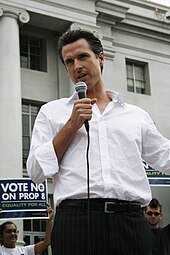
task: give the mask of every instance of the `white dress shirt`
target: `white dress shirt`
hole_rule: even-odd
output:
[[[89,133],[90,137],[89,159],[90,173],[90,197],[94,198],[98,197],[103,198],[115,198],[131,201],[136,200],[143,206],[147,205],[151,198],[151,191],[142,161],[146,161],[150,166],[165,173],[170,174],[170,141],[162,136],[157,130],[148,113],[136,106],[124,103],[119,93],[107,91],[112,100],[107,106],[104,112],[101,114],[96,104],[93,105],[93,118],[89,121],[90,129]],[[84,125],[78,130],[59,164],[53,147],[52,140],[69,118],[71,114],[74,100],[78,98],[76,93],[69,98],[64,98],[53,101],[43,105],[36,119],[33,131],[31,146],[27,164],[27,170],[30,177],[36,182],[41,182],[48,177],[53,177],[54,189],[54,201],[57,206],[63,199],[70,198],[75,199],[87,198],[87,166],[86,162],[87,134]]]

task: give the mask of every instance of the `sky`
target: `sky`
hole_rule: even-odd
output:
[[[165,5],[170,7],[170,0],[148,0],[159,4]]]

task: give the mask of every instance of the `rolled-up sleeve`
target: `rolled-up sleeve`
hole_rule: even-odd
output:
[[[148,114],[146,114],[145,117],[145,122],[143,126],[143,153],[142,157],[149,165],[155,169],[160,171],[166,174],[170,174],[170,140],[169,140],[160,134],[153,122]]]
[[[59,168],[58,163],[57,157],[55,153],[52,141],[56,133],[54,130],[53,126],[51,124],[49,116],[47,118],[47,112],[42,108],[39,113],[36,119],[33,130],[30,149],[29,155],[27,161],[27,171],[30,177],[34,182],[38,182],[39,183],[45,180],[46,178],[51,177],[57,173]]]

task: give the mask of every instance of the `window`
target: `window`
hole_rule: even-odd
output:
[[[42,71],[47,71],[46,62],[46,51],[45,40],[41,38],[38,38],[26,35],[21,34],[20,37],[20,63],[22,68],[25,68],[33,70]]]
[[[24,241],[26,245],[35,244],[43,240],[44,238],[45,233],[46,229],[46,220],[40,220],[36,219],[34,220],[28,219],[23,221],[24,225]],[[48,255],[48,249],[46,249],[40,254],[43,255]]]
[[[26,245],[35,244],[43,240],[45,235],[46,227],[46,220],[40,219],[27,219],[23,221],[24,239],[24,241]],[[53,209],[54,208],[53,199],[53,194],[49,194],[48,197],[48,202],[49,200],[51,205]],[[51,253],[51,249],[49,246],[48,249],[44,250],[41,254],[42,255],[50,255]]]
[[[148,64],[146,63],[135,61],[130,60],[126,60],[126,65],[127,83],[127,89],[130,93],[131,92],[150,95],[149,76],[148,68]]]
[[[31,136],[34,123],[36,117],[40,108],[43,103],[36,103],[24,102],[23,100],[22,109],[22,134],[23,152],[23,167],[26,168],[26,161],[28,156],[30,145]]]

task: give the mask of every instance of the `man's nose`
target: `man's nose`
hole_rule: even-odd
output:
[[[77,60],[75,60],[74,63],[75,70],[77,70],[82,69],[82,65],[81,61]]]

